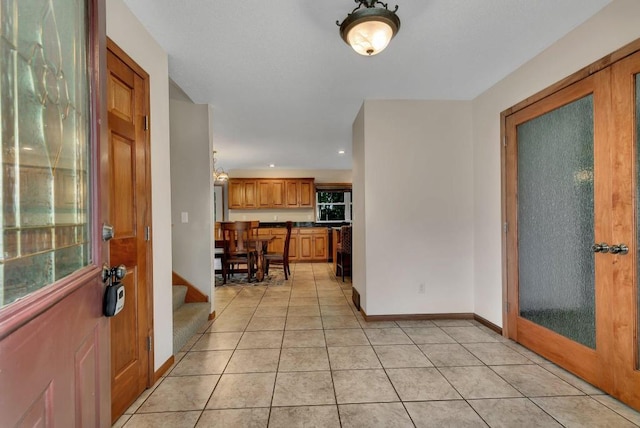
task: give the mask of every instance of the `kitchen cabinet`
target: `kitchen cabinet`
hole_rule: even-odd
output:
[[[229,180],[229,209],[277,209],[300,208],[314,208],[315,204],[315,184],[313,178],[293,179],[260,179],[237,178]]]
[[[285,180],[265,180],[257,180],[258,192],[258,208],[285,208]]]
[[[328,228],[292,228],[289,249],[289,261],[322,262],[327,262],[327,248]],[[273,252],[282,253],[284,250],[284,242],[286,238],[286,228],[259,228],[259,235],[269,235],[277,237],[273,241],[269,243],[268,252]]]
[[[257,180],[229,180],[229,209],[252,209],[257,208],[258,204],[257,187]]]

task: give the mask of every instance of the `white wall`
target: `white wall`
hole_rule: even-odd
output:
[[[209,301],[213,304],[212,287],[213,282],[212,269],[212,205],[212,187],[210,138],[209,106],[171,99],[170,104],[171,150],[171,213],[173,228],[172,232],[173,270],[209,297]],[[182,213],[186,213],[188,222],[182,223]]]
[[[299,170],[287,169],[289,170],[281,170],[277,169],[249,170],[237,169],[228,171],[231,178],[314,178],[316,183],[352,183],[352,174],[351,170],[333,170],[329,169]],[[315,209],[292,209],[242,210],[234,209],[229,211],[229,221],[258,220],[262,222],[281,222],[285,221],[304,222],[315,221]]]
[[[366,233],[365,229],[366,221],[366,193],[367,189],[365,177],[365,106],[363,103],[352,126],[352,151],[353,191],[352,216],[354,220],[352,223],[352,285],[359,292],[361,307],[366,302],[367,296],[367,290],[366,286],[367,282],[366,271],[367,256],[366,247]]]
[[[501,229],[500,158],[500,112],[573,73],[630,42],[640,37],[640,0],[615,0],[600,12],[513,73],[473,100],[473,137],[474,153],[473,162],[474,230],[474,266],[473,270],[475,299],[474,312],[498,325],[502,325]]]
[[[365,246],[366,256],[365,272],[359,260],[354,266],[354,286],[367,294],[362,305],[368,315],[397,314],[473,313],[473,226],[471,103],[466,101],[364,101],[364,150],[359,149],[360,142],[354,137],[354,180],[357,190],[365,180],[364,213],[357,202],[354,217],[356,249]],[[418,293],[421,282],[426,287],[423,294]],[[364,237],[360,232],[360,222],[364,222]],[[360,281],[366,277],[366,285]]]
[[[171,266],[171,203],[170,174],[169,113],[169,100],[168,59],[166,54],[129,10],[122,0],[106,0],[107,20],[107,35],[150,75],[150,112],[152,204],[153,291],[154,341],[154,365],[156,370],[173,355],[172,334],[173,323],[172,319]]]

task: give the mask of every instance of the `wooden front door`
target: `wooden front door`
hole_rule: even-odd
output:
[[[111,265],[124,264],[127,270],[124,280],[126,300],[125,308],[111,320],[112,418],[114,422],[152,382],[153,365],[152,350],[152,308],[150,267],[150,235],[151,215],[149,171],[149,147],[146,127],[148,103],[148,75],[113,43],[109,40],[107,58],[108,77],[107,84],[111,197],[110,216],[114,230],[114,237],[110,242]]]
[[[639,323],[638,252],[638,145],[640,98],[640,54],[635,54],[610,66],[602,65],[600,70],[505,116],[505,189],[507,276],[507,330],[510,337],[636,408],[640,408],[640,384],[638,335]]]
[[[108,220],[108,184],[101,175],[107,166],[106,139],[100,123],[106,123],[105,91],[104,1],[15,1],[0,3],[0,16],[4,17],[0,47],[2,53],[0,94],[2,182],[2,250],[0,264],[0,425],[10,427],[110,427],[109,322],[102,314],[102,302],[105,288],[100,278],[102,265],[108,262],[108,247],[101,240],[101,225]]]

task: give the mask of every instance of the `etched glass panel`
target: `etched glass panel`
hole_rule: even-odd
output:
[[[594,147],[593,96],[590,95],[517,126],[518,154],[518,214],[519,294],[520,316],[591,348],[595,348],[595,262],[591,247],[594,242],[594,188],[593,183]]]
[[[87,70],[87,12],[85,0],[1,0],[0,5],[0,116],[2,123],[0,158],[2,162],[2,239],[0,243],[0,308],[88,265],[90,260],[88,236],[89,124],[89,94]]]

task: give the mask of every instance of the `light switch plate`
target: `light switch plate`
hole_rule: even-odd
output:
[[[181,222],[184,223],[188,223],[188,212],[181,212]]]

